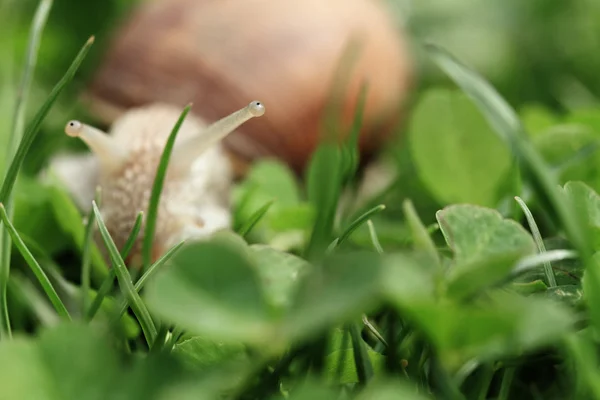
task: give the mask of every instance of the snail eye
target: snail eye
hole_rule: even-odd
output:
[[[77,136],[80,134],[82,126],[81,122],[74,120],[68,122],[65,128],[65,132],[70,136]]]
[[[257,116],[261,116],[265,113],[265,109],[264,105],[260,102],[258,101],[254,101],[249,104],[249,110],[252,116],[259,117]]]

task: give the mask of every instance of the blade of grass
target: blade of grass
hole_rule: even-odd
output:
[[[575,392],[580,395],[573,398],[587,398],[581,394],[590,396],[590,398],[600,398],[600,381],[598,373],[598,362],[597,347],[594,340],[580,333],[572,333],[563,340],[565,351],[573,364],[572,372],[574,381]]]
[[[157,330],[145,305],[136,291],[126,266],[119,252],[104,223],[103,219],[97,206],[94,200],[93,205],[93,209],[96,218],[97,224],[110,256],[117,279],[124,295],[129,300],[133,310],[142,328],[146,340],[149,346],[152,346],[157,335]]]
[[[382,204],[374,207],[358,217],[357,219],[353,221],[339,237],[336,246],[341,245],[344,241],[348,239],[353,232],[369,220],[375,214],[385,210],[386,206]]]
[[[86,315],[86,321],[91,321],[99,309],[105,296],[108,294],[113,286],[114,280],[116,276],[115,273],[114,268],[112,268],[100,287],[95,298]],[[131,232],[120,254],[122,259],[126,259],[130,252],[140,232],[143,219],[143,212],[140,211],[137,216]]]
[[[72,320],[66,308],[43,270],[37,261],[33,256],[21,238],[13,225],[9,219],[4,205],[0,203],[0,217],[13,242],[38,280],[44,291],[59,315],[68,320]]]
[[[520,197],[516,196],[515,199],[523,211],[530,227],[533,236],[535,241],[538,248],[538,253],[542,254],[546,252],[546,249],[538,227],[533,216],[531,212],[526,204]],[[550,261],[544,261],[544,269],[548,283],[548,286],[552,288],[557,286],[556,280],[552,268]]]
[[[500,392],[498,396],[498,400],[507,400],[511,397],[509,397],[516,370],[515,367],[510,367],[505,369],[503,375],[501,383]]]
[[[42,327],[46,327],[55,326],[61,322],[60,318],[54,309],[34,285],[31,280],[19,273],[13,273],[10,278],[9,287],[11,294],[15,297],[17,302],[21,301],[29,308],[35,319],[39,322]]]
[[[362,127],[368,87],[367,83],[363,82],[361,85],[358,97],[358,101],[353,121],[349,131],[348,136],[342,148],[343,158],[345,164],[344,171],[346,180],[351,180],[357,172],[360,161],[360,154],[358,144],[360,131]]]
[[[350,334],[348,329],[343,329],[343,333],[342,340],[340,348],[341,348],[336,364],[335,377],[334,381],[339,382],[342,378],[344,367],[346,363],[346,359],[348,352],[348,342],[350,339]]]
[[[85,229],[82,253],[81,280],[81,290],[83,294],[81,297],[81,315],[85,316],[87,312],[89,300],[88,294],[91,286],[91,246],[95,223],[95,216],[92,209],[87,216],[86,229]],[[95,201],[99,204],[100,201],[101,191],[100,187],[96,187]]]
[[[373,376],[373,369],[364,343],[362,340],[358,323],[353,323],[349,326],[353,350],[354,353],[355,365],[359,381],[359,385],[365,386]]]
[[[511,272],[511,279],[541,264],[569,259],[574,259],[578,258],[578,253],[572,250],[560,249],[546,251],[533,255],[527,256],[519,260]]]
[[[388,343],[387,342],[383,336],[377,329],[369,320],[366,314],[363,314],[362,319],[363,323],[365,326],[379,341],[382,344],[387,348],[388,347]]]
[[[139,293],[146,283],[158,270],[161,267],[175,254],[177,250],[183,246],[184,242],[182,241],[170,249],[154,263],[152,264],[136,283],[134,286],[135,291]],[[119,313],[114,317],[113,322],[118,321],[126,311],[129,306],[129,301],[126,297],[121,304]]]
[[[56,100],[65,87],[74,77],[77,71],[87,54],[94,41],[94,35],[88,39],[88,40],[74,60],[65,74],[54,88],[27,128],[20,143],[9,167],[2,185],[0,189],[0,203],[4,203],[11,193],[15,183],[16,178],[26,155],[31,145],[35,139],[39,131],[40,126]]]
[[[246,237],[249,233],[254,227],[264,216],[268,211],[273,204],[275,200],[271,200],[264,205],[251,215],[249,219],[242,225],[238,232],[242,237]]]
[[[379,241],[374,225],[371,220],[367,220],[367,224],[369,231],[371,240],[375,249],[379,254],[383,254],[385,252],[384,251]]]
[[[41,0],[35,13],[29,36],[23,72],[17,94],[11,133],[9,140],[7,163],[12,158],[23,135],[28,98],[33,78],[33,74],[37,63],[37,59],[42,35],[50,10],[52,7],[53,0]]]
[[[142,248],[142,272],[151,264],[151,252],[153,243],[159,204],[165,177],[173,147],[179,130],[191,108],[193,104],[188,104],[182,112],[178,120],[174,126],[168,138],[159,163],[153,184],[151,195],[148,207],[148,211]]]
[[[28,98],[33,75],[37,61],[37,57],[43,30],[46,24],[47,18],[52,5],[52,0],[42,0],[37,7],[30,30],[24,66],[20,84],[16,94],[14,114],[12,122],[12,127],[8,145],[6,163],[10,162],[16,152],[17,145],[23,136],[23,129]],[[7,288],[10,272],[11,245],[10,236],[6,234],[4,230],[0,230],[0,314],[0,339],[5,335],[11,337],[11,332],[7,301]],[[12,199],[8,197],[3,199],[8,217],[12,218],[13,212]],[[5,172],[7,166],[3,166]]]

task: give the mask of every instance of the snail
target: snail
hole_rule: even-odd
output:
[[[260,101],[255,101],[208,126],[201,118],[188,114],[181,126],[173,148],[166,173],[157,216],[157,226],[152,249],[152,260],[155,260],[180,241],[191,238],[204,238],[219,230],[228,228],[231,221],[229,209],[229,187],[231,180],[231,167],[220,146],[220,141],[242,124],[265,113],[265,107]],[[93,181],[101,187],[101,214],[110,234],[119,248],[123,247],[134,225],[138,212],[147,210],[158,165],[168,137],[181,114],[182,110],[176,106],[160,103],[148,105],[132,109],[115,121],[109,134],[76,120],[69,121],[65,127],[65,134],[81,139],[92,150],[92,155],[86,155],[88,164],[79,179],[88,182]],[[141,241],[145,224],[144,219],[141,231],[127,260],[129,266],[139,267],[141,260]],[[79,193],[79,205],[90,207],[94,193],[89,186]],[[76,159],[70,167],[76,166],[82,159]],[[91,156],[95,164],[88,163]],[[75,195],[78,190],[71,190]]]
[[[354,116],[362,81],[368,85],[360,143],[361,162],[367,161],[391,138],[395,127],[402,122],[402,107],[411,86],[412,74],[411,58],[401,29],[395,26],[391,11],[379,0],[151,0],[138,4],[115,33],[87,89],[84,97],[95,117],[107,125],[131,108],[162,101],[182,107],[191,102],[202,106],[193,112],[206,121],[213,121],[249,96],[257,96],[270,105],[269,115],[246,124],[223,140],[224,149],[233,162],[236,176],[241,177],[248,166],[257,159],[275,158],[285,163],[295,172],[302,174],[321,137],[322,121],[326,112],[330,91],[348,45],[356,38],[358,53],[352,65],[342,105],[343,113],[340,123],[347,126]]]

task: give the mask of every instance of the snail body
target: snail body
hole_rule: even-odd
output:
[[[203,238],[218,230],[228,228],[231,222],[229,206],[229,198],[232,170],[229,160],[224,154],[220,141],[249,119],[264,115],[265,109],[261,102],[254,102],[210,125],[192,115],[187,116],[180,128],[166,173],[158,211],[152,259],[155,260],[176,243],[189,238]],[[109,134],[77,121],[69,121],[64,130],[69,136],[78,137],[88,145],[97,161],[97,183],[102,189],[101,212],[108,230],[119,249],[123,247],[134,225],[138,212],[147,210],[158,165],[168,137],[181,114],[181,108],[161,103],[156,103],[130,110],[115,121]],[[141,246],[145,223],[143,219],[142,229],[127,261],[131,266],[139,266]]]

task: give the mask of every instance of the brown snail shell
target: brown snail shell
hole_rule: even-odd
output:
[[[224,140],[224,147],[235,156],[234,160],[243,164],[262,157],[275,157],[285,162],[297,172],[302,172],[320,137],[320,129],[332,83],[342,55],[352,36],[360,39],[360,52],[344,102],[344,123],[348,124],[353,116],[363,78],[369,85],[360,143],[361,154],[365,156],[377,150],[390,135],[393,125],[399,121],[401,105],[408,92],[411,79],[411,64],[401,32],[395,27],[387,9],[376,0],[155,0],[140,5],[117,33],[87,93],[92,109],[108,124],[129,108],[155,102],[171,103],[182,107],[189,102],[195,103],[194,112],[210,123],[252,98],[260,98],[270,109],[265,117],[248,122]]]

